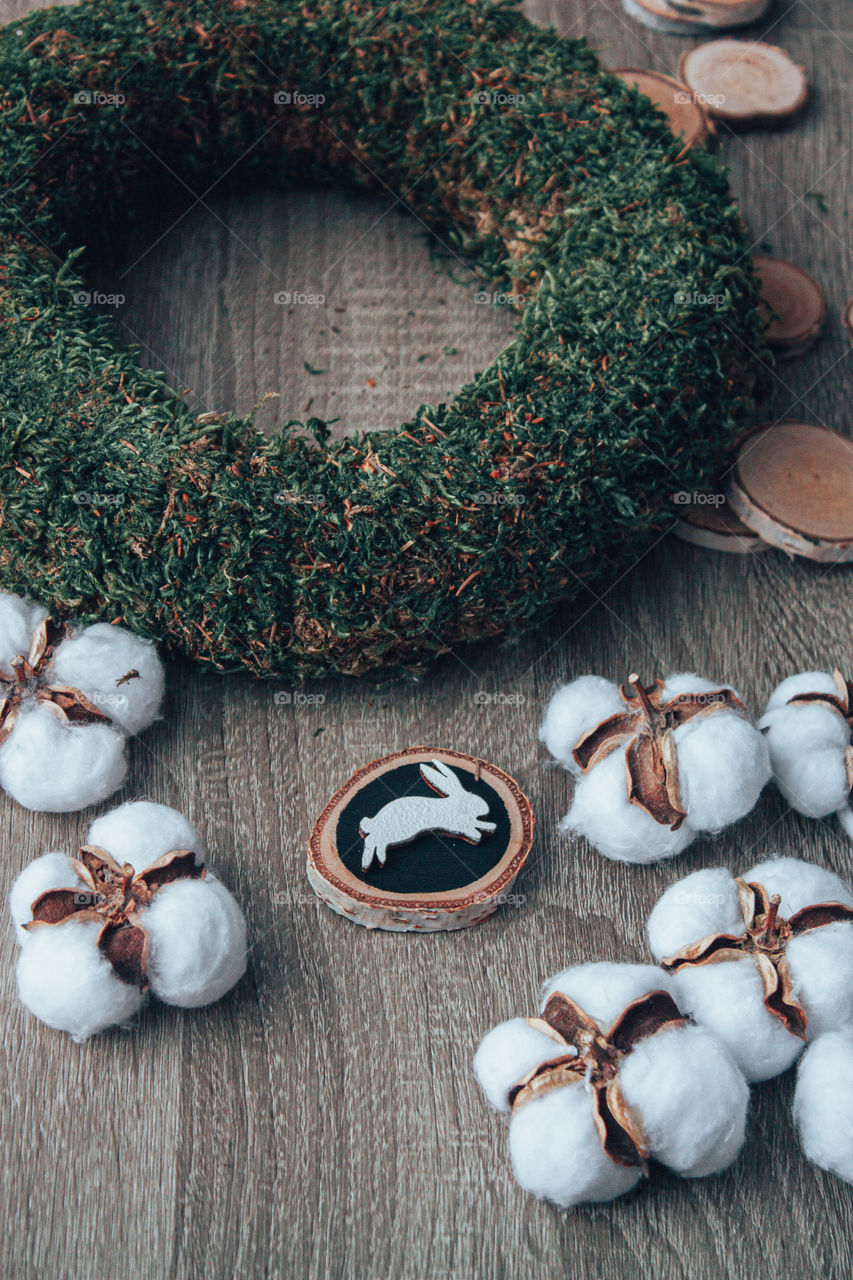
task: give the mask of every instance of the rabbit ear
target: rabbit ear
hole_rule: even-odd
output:
[[[445,795],[456,794],[465,791],[455,773],[446,765],[442,762],[434,759],[430,765],[421,764],[420,769],[421,774],[425,781]]]

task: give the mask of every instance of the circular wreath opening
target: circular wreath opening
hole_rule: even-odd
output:
[[[753,407],[761,324],[747,236],[721,169],[704,150],[685,151],[651,103],[600,69],[587,44],[532,25],[510,5],[453,0],[306,6],[293,0],[227,0],[218,17],[197,0],[90,0],[78,7],[38,12],[0,31],[0,154],[4,199],[0,208],[0,581],[87,621],[116,620],[220,669],[293,678],[415,670],[453,646],[537,623],[557,602],[624,569],[671,517],[671,494],[707,484]],[[197,414],[74,302],[78,247],[126,219],[166,174],[195,193],[221,180],[275,182],[285,190],[305,178],[391,191],[495,286],[518,301],[515,341],[448,404],[425,406],[398,430],[330,441],[324,422],[289,423],[271,440],[234,414]],[[80,504],[77,494],[94,491],[117,495],[111,505]]]

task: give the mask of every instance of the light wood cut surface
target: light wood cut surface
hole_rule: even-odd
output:
[[[791,1077],[755,1089],[746,1154],[729,1173],[707,1182],[682,1182],[658,1170],[650,1187],[617,1204],[559,1213],[518,1190],[509,1171],[505,1127],[487,1108],[469,1069],[478,1038],[501,1018],[534,1011],[539,981],[570,962],[597,959],[646,960],[643,922],[658,893],[677,876],[715,862],[743,868],[774,849],[850,872],[853,850],[835,826],[794,816],[770,790],[748,821],[659,868],[618,866],[555,835],[571,793],[567,774],[549,764],[535,737],[542,704],[559,680],[584,672],[653,674],[687,667],[734,682],[754,707],[791,670],[836,665],[853,675],[851,570],[788,561],[779,553],[727,557],[667,538],[599,599],[587,597],[527,637],[452,658],[422,682],[381,689],[335,682],[308,689],[324,700],[283,706],[270,688],[173,664],[165,719],[133,746],[132,779],[119,799],[146,796],[183,808],[207,836],[213,864],[243,903],[251,924],[250,974],[222,1004],[192,1013],[151,1006],[133,1034],[117,1030],[79,1048],[20,1009],[14,992],[14,939],[2,929],[2,1277],[55,1280],[280,1278],[284,1280],[474,1280],[484,1276],[708,1279],[849,1275],[853,1190],[804,1162],[789,1125]],[[258,420],[269,430],[285,416],[338,415],[347,428],[396,425],[422,402],[445,398],[507,341],[510,325],[431,257],[426,232],[389,201],[313,192],[213,193],[173,227],[156,220],[145,238],[91,267],[92,288],[127,295],[116,316],[117,329],[206,408],[247,410],[273,391]],[[373,934],[334,915],[313,897],[303,873],[308,831],[334,789],[368,759],[421,742],[481,755],[513,774],[535,803],[536,845],[515,889],[524,898],[477,928],[446,937]],[[778,368],[769,414],[823,422],[849,434],[850,342],[839,316],[853,289],[849,233],[852,26],[849,0],[784,1],[758,29],[808,68],[815,94],[791,131],[723,137],[721,147],[757,246],[807,267],[828,291],[830,330],[810,353]],[[587,34],[608,66],[642,66],[672,74],[688,41],[656,34],[626,18],[617,0],[530,0],[527,12],[569,34]],[[94,816],[32,816],[0,796],[3,894],[23,864],[46,849],[72,848]],[[276,305],[275,292],[324,295],[324,304]],[[10,21],[30,7],[20,0],[2,5]]]

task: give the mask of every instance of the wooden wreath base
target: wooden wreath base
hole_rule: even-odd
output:
[[[632,85],[648,97],[668,117],[675,137],[683,137],[685,148],[708,144],[714,133],[714,128],[708,113],[695,99],[687,86],[675,78],[661,73],[635,68],[617,68],[611,73]]]
[[[494,765],[453,750],[413,746],[373,762],[358,771],[332,797],[312,830],[307,855],[307,876],[314,891],[332,910],[365,927],[396,932],[431,932],[456,930],[478,924],[492,914],[506,898],[532,846],[534,817],[531,804],[515,781]],[[509,836],[502,857],[485,875],[451,890],[397,893],[369,884],[345,865],[337,841],[339,820],[358,791],[405,763],[428,763],[433,760],[441,761],[462,775],[469,774],[476,780],[482,779],[499,797],[509,817]],[[407,858],[407,846],[390,850],[389,858]]]
[[[763,540],[790,553],[825,563],[853,562],[853,443],[825,427],[797,422],[785,421],[759,427],[744,438],[740,446],[727,498],[732,510]]]

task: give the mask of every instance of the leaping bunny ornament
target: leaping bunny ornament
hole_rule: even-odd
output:
[[[361,864],[364,871],[370,870],[375,858],[380,866],[385,866],[388,848],[408,843],[426,832],[439,832],[452,836],[459,836],[478,844],[483,834],[496,831],[496,823],[484,820],[489,811],[488,802],[476,794],[466,791],[455,772],[440,761],[433,759],[431,764],[421,763],[420,774],[428,785],[439,792],[440,798],[409,796],[394,799],[382,807],[375,816],[361,818],[359,830],[364,842]]]

